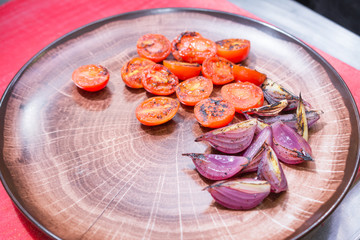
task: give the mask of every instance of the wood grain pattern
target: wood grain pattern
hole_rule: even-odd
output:
[[[1,171],[12,193],[24,212],[55,238],[75,239],[275,239],[296,237],[303,234],[329,212],[342,196],[353,178],[358,153],[359,138],[352,108],[340,79],[326,63],[299,42],[283,33],[264,25],[232,15],[186,10],[157,10],[124,15],[104,21],[83,29],[59,41],[43,53],[24,69],[7,95],[2,105],[4,127],[1,135],[3,143],[2,162],[6,169]],[[246,38],[252,42],[251,54],[245,64],[257,69],[297,93],[301,92],[304,99],[312,103],[313,107],[324,111],[323,116],[310,132],[310,144],[313,150],[315,161],[297,166],[283,165],[289,184],[289,191],[278,195],[270,195],[258,208],[247,211],[234,211],[225,209],[215,203],[207,192],[201,190],[210,183],[200,177],[189,158],[180,155],[185,152],[212,152],[211,148],[204,143],[194,143],[195,138],[207,130],[198,125],[193,115],[192,108],[182,106],[173,120],[161,126],[147,127],[140,124],[135,117],[135,107],[151,95],[142,90],[133,90],[126,87],[121,79],[120,70],[125,62],[136,55],[136,40],[145,33],[160,33],[171,39],[181,32],[187,30],[197,31],[209,39],[218,40],[231,37]],[[88,93],[76,88],[70,79],[72,71],[79,66],[98,62],[110,70],[110,83],[102,92]],[[219,88],[215,88],[214,96],[218,94]]]

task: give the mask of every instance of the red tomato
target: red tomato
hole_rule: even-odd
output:
[[[249,82],[253,83],[258,86],[259,86],[264,82],[267,77],[266,75],[257,71],[253,69],[248,68],[244,66],[237,65],[233,65],[233,70],[235,81],[242,82]]]
[[[203,62],[202,69],[202,74],[206,77],[212,80],[215,85],[222,85],[230,82],[234,80],[233,69],[233,63],[223,58],[217,56],[213,56],[213,57],[208,58]]]
[[[146,91],[156,95],[169,95],[175,92],[175,88],[176,86],[179,82],[178,78],[172,73],[164,66],[159,64],[155,64],[149,69],[144,71],[141,82]]]
[[[166,67],[180,79],[178,80],[185,80],[199,75],[201,71],[201,65],[197,63],[192,63],[182,62],[171,60],[164,60],[162,64]]]
[[[179,108],[180,104],[177,100],[167,97],[153,97],[148,99],[143,102],[137,107],[135,112],[136,114],[136,118],[143,124],[149,126],[153,126],[162,124],[172,119],[176,114]]]
[[[141,78],[143,73],[145,70],[151,68],[154,64],[155,66],[155,62],[152,61],[145,58],[137,57],[135,57],[123,65],[121,69],[121,75],[122,79],[127,86],[133,88],[142,88],[143,86],[141,82]]]
[[[216,55],[216,43],[211,40],[202,37],[199,33],[195,32],[184,32],[175,38],[172,43],[172,52],[175,59],[179,61],[183,61],[193,63],[193,62],[201,64],[208,57]]]
[[[227,101],[220,98],[207,98],[197,103],[194,108],[195,117],[200,124],[205,127],[213,128],[217,128],[225,126],[231,122],[234,117],[235,113],[235,109],[232,104]]]
[[[222,86],[221,93],[222,97],[229,102],[235,107],[236,111],[240,113],[247,110],[251,108],[255,108],[259,107],[263,105],[264,99],[263,92],[261,88],[252,83],[246,82],[241,82],[237,83],[233,83]]]
[[[201,76],[197,76],[186,80],[177,85],[176,90],[176,94],[181,103],[182,103],[189,106],[193,106],[200,101],[207,98],[211,95],[213,88],[213,84],[211,80],[207,78]]]
[[[235,63],[240,62],[246,59],[247,58],[250,51],[250,41],[249,41],[245,39],[227,39],[219,41],[216,42],[217,50],[217,55],[224,58],[228,59],[230,61]]]
[[[100,65],[99,65],[89,64],[91,65],[87,65],[81,66],[74,71],[72,75],[72,79],[75,84],[80,88],[87,91],[92,92],[98,91],[104,88],[107,84],[109,80],[110,74],[109,76],[109,71],[104,67]]]
[[[155,62],[160,62],[168,57],[168,56],[171,52],[171,42],[164,36],[160,34],[147,34],[140,37],[140,38],[137,42],[137,51],[140,56],[151,60]]]

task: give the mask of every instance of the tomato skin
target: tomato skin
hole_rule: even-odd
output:
[[[189,106],[193,106],[200,101],[209,97],[211,94],[213,90],[213,84],[211,80],[207,78],[201,76],[197,76],[186,80],[177,85],[176,89],[176,93],[177,97],[182,104]]]
[[[252,83],[248,82],[240,82],[236,83],[232,83],[225,85],[221,88],[221,96],[230,103],[234,105],[236,112],[242,113],[242,112],[247,110],[251,108],[256,108],[262,106],[264,102],[264,97],[262,89],[258,86]]]
[[[160,34],[146,34],[139,38],[137,42],[137,51],[140,56],[151,60],[155,62],[160,62],[168,57],[171,52],[171,42],[164,36]]]
[[[238,65],[234,65],[233,68],[233,70],[235,81],[240,82],[250,82],[258,86],[259,86],[264,82],[267,77],[265,74],[259,72],[254,69],[246,68],[248,67]]]
[[[158,95],[169,95],[175,92],[175,87],[178,85],[179,81],[177,77],[164,66],[160,64],[155,64],[149,69],[145,70],[142,76],[141,81],[143,86],[145,90],[153,94]]]
[[[216,42],[217,50],[217,55],[221,57],[225,58],[234,63],[236,63],[240,62],[244,60],[248,57],[250,50],[250,41],[245,39],[223,39],[225,40],[218,41]]]
[[[200,124],[205,127],[214,128],[218,128],[223,127],[230,123],[234,117],[235,113],[235,109],[233,105],[227,101],[221,98],[207,98],[197,103],[194,108],[195,117]]]
[[[72,75],[72,79],[76,86],[86,91],[93,92],[99,91],[100,90],[104,88],[107,84],[109,80],[110,76],[109,71],[104,67],[100,65],[90,64],[89,65],[85,65],[81,66],[74,71]]]
[[[201,65],[197,63],[192,63],[182,62],[171,60],[164,60],[162,64],[166,67],[180,79],[178,80],[185,80],[199,75],[201,71]]]
[[[234,80],[233,69],[233,63],[224,58],[216,56],[215,56],[208,58],[203,62],[202,67],[202,74],[206,77],[212,80],[214,85],[222,85],[230,82]]]
[[[152,97],[144,101],[137,107],[135,111],[136,117],[142,124],[149,126],[153,126],[162,124],[172,119],[176,114],[179,108],[180,104],[178,100],[172,98],[166,97]]]
[[[207,39],[203,37],[199,33],[195,32],[183,32],[175,38],[172,42],[172,53],[176,60],[181,61],[192,63],[197,63],[202,64],[205,59],[211,56],[216,55],[216,43],[211,40]]]
[[[171,43],[171,51],[175,59],[181,62],[183,61],[183,60],[180,55],[180,49],[184,43],[189,44],[189,40],[187,39],[198,38],[202,38],[202,36],[200,33],[196,32],[191,32],[187,31],[180,33],[176,38],[175,37]],[[183,41],[183,43],[180,42]]]
[[[143,86],[141,82],[141,78],[143,74],[144,71],[150,68],[156,63],[148,59],[140,57],[135,57],[130,60],[123,65],[121,69],[121,75],[122,79],[127,86],[131,88],[143,88]]]

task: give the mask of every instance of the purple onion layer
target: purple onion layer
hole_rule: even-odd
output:
[[[281,122],[276,122],[271,125],[273,136],[273,142],[272,147],[276,154],[279,160],[285,163],[292,164],[298,164],[304,161],[313,161],[311,148],[307,141],[301,136],[293,129]]]
[[[234,124],[221,128],[210,131],[195,139],[196,142],[201,141],[206,141],[214,148],[222,152],[230,154],[238,153],[246,149],[250,144],[254,136],[257,124],[257,119],[250,119]]]
[[[212,154],[189,153],[185,153],[184,156],[189,156],[192,160],[195,165],[198,172],[203,176],[209,179],[214,180],[222,180],[227,179],[233,176],[243,169],[249,163],[249,159],[245,157],[239,156],[235,156]]]
[[[216,202],[227,208],[233,209],[246,210],[254,208],[257,206],[269,195],[271,187],[267,181],[248,178],[244,178],[242,179],[238,179],[226,181],[218,182],[213,184],[206,188]]]
[[[269,144],[267,145],[272,145],[272,134],[271,127],[267,126],[257,135],[251,144],[245,151],[242,156],[246,157],[250,159],[250,163],[240,172],[244,173],[249,172],[253,172],[257,171],[258,167],[258,165],[262,157],[262,153],[264,149],[264,143]]]
[[[258,120],[262,122],[270,125],[278,121],[282,121],[283,123],[296,130],[297,128],[296,124],[297,122],[297,118],[296,113],[292,113],[288,114],[284,114],[276,116],[270,117],[266,117],[258,118]],[[306,117],[308,125],[309,128],[315,124],[320,118],[320,116],[322,113],[322,111],[312,110],[308,111],[306,111]]]
[[[265,151],[260,162],[258,166],[258,178],[269,182],[271,186],[271,191],[277,193],[284,191],[286,191],[288,187],[286,178],[284,172],[280,163],[275,153],[271,147],[270,146],[266,146]]]

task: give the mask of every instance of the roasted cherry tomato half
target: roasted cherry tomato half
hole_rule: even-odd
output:
[[[244,66],[236,65],[234,65],[233,68],[233,72],[235,80],[235,81],[242,82],[249,82],[253,83],[258,86],[259,86],[264,82],[267,77],[266,75],[257,71],[253,69],[248,68]]]
[[[177,100],[172,98],[166,97],[153,97],[146,100],[139,105],[136,109],[136,118],[143,124],[149,126],[153,126],[162,124],[172,119],[176,114],[179,108],[180,104]]]
[[[139,57],[135,57],[124,64],[121,69],[121,75],[122,79],[127,86],[133,88],[143,88],[143,86],[141,82],[141,78],[143,74],[144,71],[150,68],[156,63],[148,59]]]
[[[217,50],[217,55],[221,57],[225,58],[234,63],[236,63],[240,62],[244,60],[248,57],[250,50],[250,41],[245,39],[223,39],[225,40],[218,41],[216,42]]]
[[[193,106],[200,101],[207,98],[211,95],[213,88],[213,84],[211,80],[207,78],[201,76],[197,76],[186,80],[177,85],[176,90],[176,94],[181,103],[185,104],[183,105]]]
[[[159,64],[155,64],[149,69],[144,71],[144,72],[142,76],[142,84],[146,91],[156,95],[169,95],[175,92],[175,87],[178,85],[179,81],[177,77],[169,70],[164,66]]]
[[[208,58],[203,62],[202,69],[202,74],[206,77],[212,80],[215,85],[222,85],[230,82],[234,80],[233,69],[233,63],[224,58],[216,56]]]
[[[205,127],[213,128],[217,128],[225,126],[231,122],[234,117],[235,113],[235,109],[233,105],[227,101],[220,98],[207,98],[197,103],[194,108],[195,117],[200,124]]]
[[[193,63],[198,63],[200,64],[208,57],[216,55],[216,43],[211,40],[202,37],[199,33],[195,32],[183,32],[172,41],[172,53],[176,60],[188,62]]]
[[[87,91],[92,92],[98,91],[104,88],[107,84],[109,80],[110,74],[109,76],[109,71],[104,67],[100,65],[90,64],[91,65],[87,65],[81,66],[74,71],[72,75],[72,79],[75,84],[80,88]]]
[[[241,81],[237,83],[232,83],[225,85],[221,88],[221,94],[223,98],[229,102],[235,107],[236,111],[240,113],[247,110],[251,108],[256,108],[262,106],[264,101],[264,97],[262,89],[258,86],[252,83],[246,82],[242,83]]]
[[[197,63],[192,63],[182,62],[171,60],[164,60],[162,64],[166,67],[180,79],[178,80],[185,80],[199,75],[201,71],[201,65]]]
[[[155,62],[160,62],[168,57],[168,56],[171,52],[171,42],[164,36],[160,34],[147,34],[140,37],[140,38],[137,42],[137,51],[140,56],[151,60]]]

